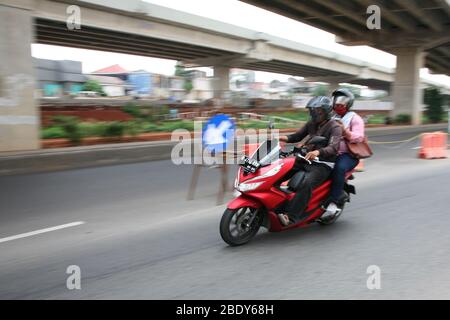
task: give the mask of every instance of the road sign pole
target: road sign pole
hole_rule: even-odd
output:
[[[218,165],[208,166],[214,168],[219,168],[221,173],[219,184],[219,188],[217,196],[217,205],[223,204],[226,191],[228,190],[228,179],[227,154],[226,150],[229,143],[233,141],[234,137],[235,125],[232,119],[228,115],[220,114],[209,119],[206,123],[205,130],[202,130],[201,144],[199,145],[201,150],[201,161],[194,161],[195,165],[194,166],[187,197],[188,200],[193,200],[200,173],[202,167],[209,167],[203,162],[204,148],[209,150],[211,156],[216,158],[220,164]],[[194,160],[196,160],[196,154],[194,151]],[[220,158],[222,159],[222,163],[220,163]]]
[[[220,168],[221,170],[221,176],[218,194],[217,199],[217,205],[219,205],[223,204],[225,194],[228,188],[228,170],[226,162],[226,154],[224,151],[222,154],[222,159],[223,163]]]
[[[193,200],[196,187],[197,187],[198,179],[200,172],[201,165],[197,164],[194,165],[194,166],[190,184],[188,192],[187,200]]]

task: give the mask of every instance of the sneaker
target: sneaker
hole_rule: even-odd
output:
[[[340,210],[334,202],[331,202],[326,209],[326,210],[321,217],[322,218],[328,219],[334,217],[339,211]]]

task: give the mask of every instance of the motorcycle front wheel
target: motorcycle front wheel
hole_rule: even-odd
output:
[[[235,246],[242,245],[250,241],[257,233],[263,221],[263,209],[259,208],[243,207],[236,209],[226,209],[220,222],[220,233],[223,240],[231,246]]]

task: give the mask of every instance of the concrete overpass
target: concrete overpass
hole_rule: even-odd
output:
[[[66,25],[67,15],[65,11],[67,2],[40,1],[33,14],[36,30],[36,42],[40,43],[109,51],[178,60],[182,61],[187,66],[212,66],[219,70],[220,76],[222,68],[238,67],[246,69],[283,73],[297,76],[312,77],[329,76],[351,78],[363,78],[367,82],[374,79],[372,85],[390,81],[391,70],[359,60],[309,46],[217,21],[140,1],[118,1],[89,0],[85,1],[70,1],[81,6],[82,18],[82,28],[70,33]]]
[[[433,72],[450,75],[450,0],[394,0],[390,1],[380,0],[311,0],[305,1],[283,0],[240,0],[280,14],[324,30],[337,35],[337,42],[347,45],[368,45],[397,55],[397,65],[393,90],[395,113],[412,113],[414,123],[420,123],[420,108],[422,97],[419,72],[421,67],[425,66]],[[375,12],[380,12],[380,29],[369,29],[367,21]],[[377,6],[374,10],[373,5]]]
[[[0,150],[15,150],[34,149],[39,147],[38,138],[39,120],[33,94],[33,68],[31,63],[30,44],[35,43],[58,45],[179,60],[188,66],[212,66],[218,80],[216,90],[218,95],[228,90],[228,73],[230,66],[254,70],[273,72],[305,77],[311,80],[329,82],[333,88],[341,82],[348,82],[365,85],[375,88],[388,89],[393,79],[393,70],[324,50],[194,15],[154,5],[137,0],[125,1],[88,0],[84,1],[16,0],[0,0],[0,54],[3,64],[0,73],[2,80],[2,94],[0,100]],[[80,7],[81,29],[70,29],[67,23],[73,13],[67,8],[74,4]]]

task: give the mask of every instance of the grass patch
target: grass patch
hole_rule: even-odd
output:
[[[375,115],[371,115],[368,119],[368,124],[384,124],[386,119],[386,116],[381,114],[373,114]]]
[[[272,113],[268,115],[269,117],[272,116],[276,116],[294,120],[303,121],[308,121],[309,117],[309,113],[308,112],[303,110],[298,110],[300,111],[290,112],[286,112]]]

